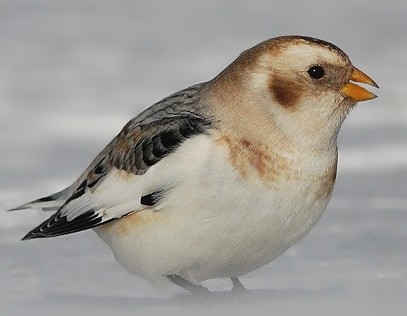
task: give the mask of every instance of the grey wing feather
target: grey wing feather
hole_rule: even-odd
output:
[[[86,185],[94,186],[105,174],[110,165],[137,174],[143,174],[153,164],[159,161],[164,155],[169,153],[168,146],[182,138],[178,133],[184,133],[184,136],[190,136],[203,130],[211,119],[201,116],[203,106],[201,101],[200,94],[206,84],[201,83],[175,93],[154,104],[127,123],[120,133],[99,153],[77,180],[73,184],[61,191],[21,205],[8,211],[27,209],[41,209],[45,211],[56,211],[64,205],[69,198],[81,195],[85,180]],[[177,132],[176,128],[178,123],[183,124]],[[192,135],[185,135],[188,128]],[[160,134],[161,141],[157,138]]]
[[[109,171],[114,167],[125,172],[140,175],[144,174],[149,168],[174,151],[188,138],[207,132],[212,126],[213,120],[208,111],[202,111],[203,107],[199,93],[204,84],[200,84],[178,92],[154,105],[126,124],[122,130],[110,143],[93,161],[85,171],[73,185],[58,193],[42,199],[52,199],[54,210],[59,207],[55,214],[27,234],[24,239],[51,237],[79,231],[97,226],[126,214],[109,213],[109,209],[114,206],[95,204],[90,198],[104,178],[109,176]],[[146,194],[139,205],[152,203],[158,198],[159,194]],[[41,206],[40,199],[24,205],[28,207]]]
[[[59,210],[65,203],[74,193],[77,189],[80,183],[81,183],[87,178],[89,173],[96,165],[100,164],[101,160],[111,148],[113,140],[102,152],[98,154],[88,167],[82,174],[73,184],[66,188],[58,192],[52,194],[29,202],[8,210],[9,211],[13,211],[27,209],[39,209],[46,212],[55,212]]]
[[[72,191],[71,187],[68,187],[63,190],[48,196],[31,201],[9,210],[7,211],[13,211],[25,209],[31,209],[35,208],[40,209],[44,211],[56,211],[65,203],[66,199],[70,196]]]

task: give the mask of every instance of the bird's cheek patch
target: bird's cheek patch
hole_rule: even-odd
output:
[[[269,88],[273,98],[275,102],[279,104],[285,108],[294,108],[298,103],[304,88],[297,83],[291,80],[285,78],[277,77],[273,77],[270,81]]]

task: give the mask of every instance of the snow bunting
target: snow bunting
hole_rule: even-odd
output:
[[[48,219],[28,233],[23,239],[54,237],[92,228],[111,248],[118,262],[129,271],[151,280],[167,279],[194,293],[208,291],[198,283],[211,278],[231,278],[235,289],[244,288],[237,278],[270,262],[307,234],[317,222],[327,205],[333,189],[337,170],[337,136],[342,123],[348,113],[357,102],[372,99],[375,95],[352,82],[359,82],[378,87],[372,79],[352,65],[347,55],[333,44],[313,38],[298,36],[284,36],[265,41],[244,52],[218,75],[213,80],[195,85],[175,93],[156,103],[128,122],[120,132],[94,160],[77,181],[62,191],[20,206],[16,209],[37,208],[54,212]]]

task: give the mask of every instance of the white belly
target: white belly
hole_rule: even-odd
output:
[[[166,181],[166,177],[171,178],[171,174],[176,175],[173,186],[166,194],[158,210],[146,209],[94,229],[102,239],[111,246],[117,260],[129,271],[152,280],[175,274],[194,282],[220,277],[238,277],[268,263],[308,233],[320,217],[328,202],[332,187],[321,195],[321,180],[327,168],[322,166],[320,181],[315,178],[298,177],[285,179],[283,177],[272,186],[267,186],[254,178],[246,179],[233,167],[228,158],[228,153],[206,139],[196,137],[170,157],[159,163],[148,171],[161,176],[160,181]],[[197,152],[195,157],[191,157],[191,150]],[[200,138],[199,149],[195,144]],[[187,162],[184,157],[189,157]]]

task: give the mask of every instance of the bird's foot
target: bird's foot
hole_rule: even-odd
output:
[[[247,291],[243,284],[240,281],[237,277],[233,277],[231,278],[232,284],[233,286],[231,291],[235,293],[245,293]]]
[[[200,285],[195,284],[190,282],[183,278],[177,275],[168,275],[167,278],[173,283],[183,288],[189,292],[193,295],[198,296],[208,296],[211,292],[206,288]]]

